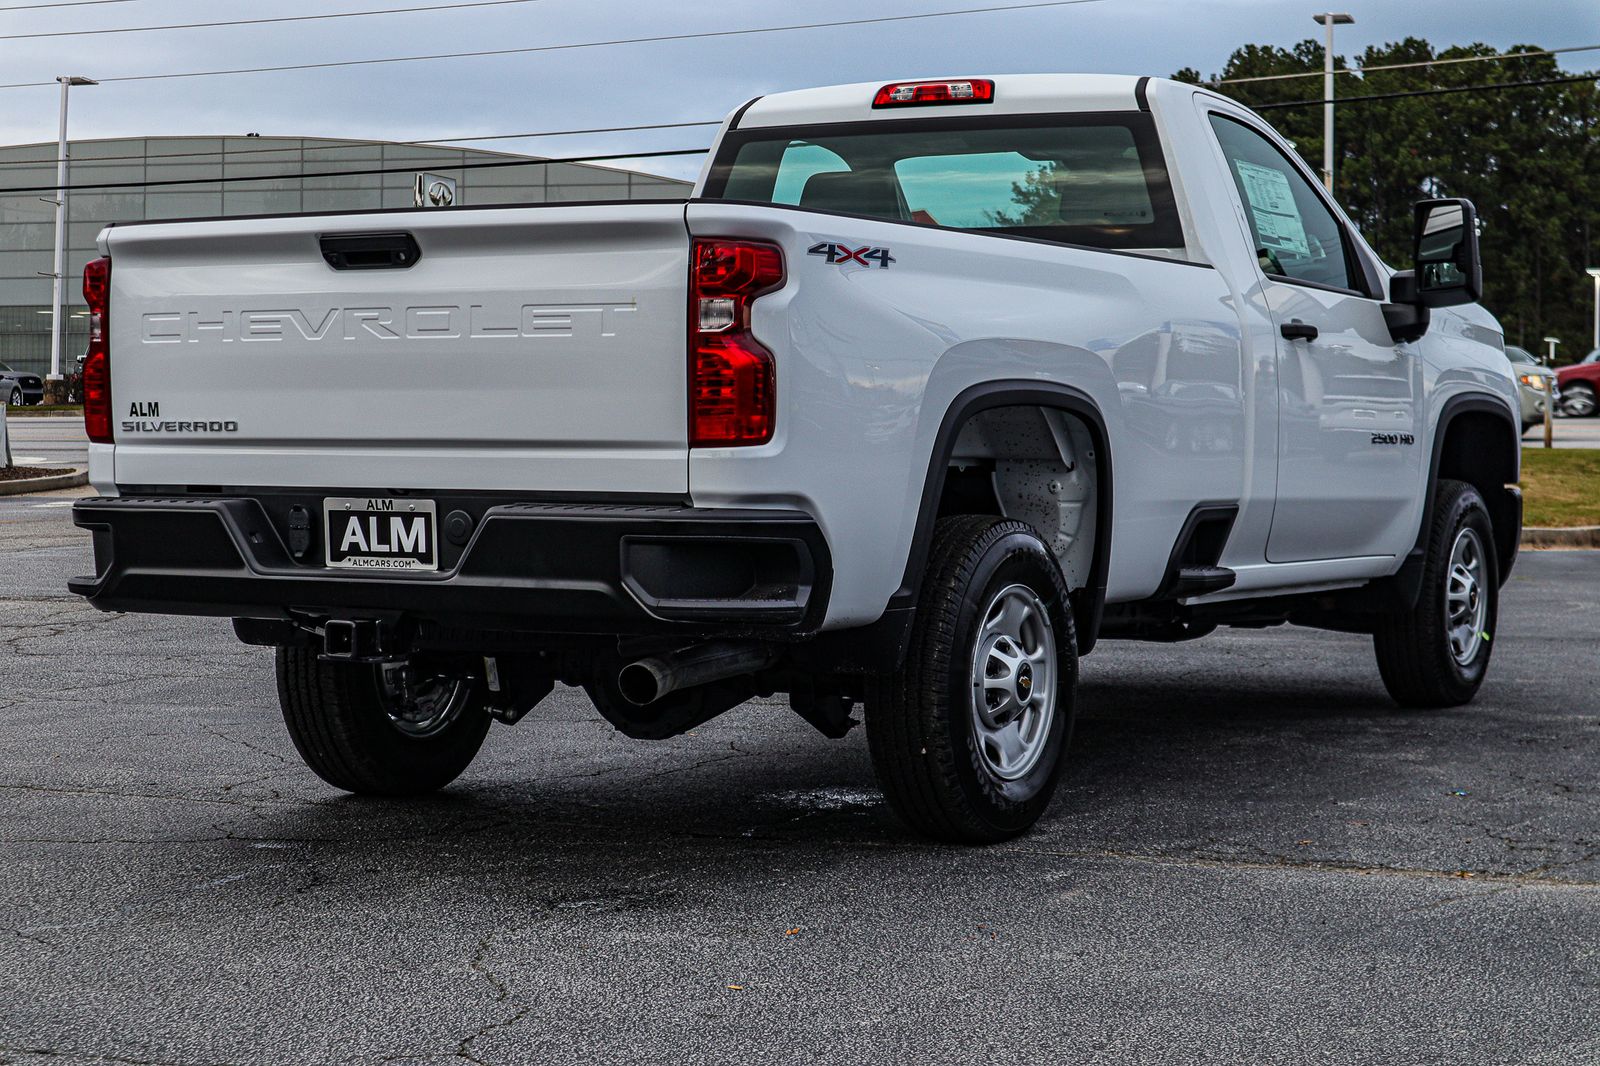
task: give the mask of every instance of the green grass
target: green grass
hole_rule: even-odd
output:
[[[44,405],[8,408],[8,417],[35,417],[55,415],[78,415],[83,413],[82,404],[67,404],[65,405]]]
[[[1600,449],[1559,449],[1523,448],[1521,485],[1524,495],[1524,525],[1538,527],[1568,527],[1600,525]]]

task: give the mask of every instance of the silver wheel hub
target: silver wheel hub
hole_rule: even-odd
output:
[[[1482,541],[1475,530],[1468,528],[1459,532],[1452,546],[1445,590],[1445,624],[1452,654],[1458,665],[1469,666],[1475,659],[1487,637],[1488,596],[1484,584],[1485,577],[1484,552]]]
[[[396,729],[409,736],[423,738],[434,736],[446,729],[459,717],[470,697],[470,685],[465,679],[419,675],[408,661],[381,666],[381,685],[385,699],[385,712]]]
[[[1047,745],[1056,709],[1057,667],[1055,638],[1046,607],[1041,599],[1025,585],[1011,585],[996,593],[984,610],[970,665],[972,722],[978,754],[988,772],[1003,781],[1023,778],[1036,767]]]

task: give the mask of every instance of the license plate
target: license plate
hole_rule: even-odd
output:
[[[438,570],[436,505],[433,500],[399,498],[324,498],[326,566],[350,569],[432,571]]]

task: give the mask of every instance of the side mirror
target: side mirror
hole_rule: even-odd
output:
[[[1415,342],[1424,336],[1430,324],[1431,314],[1429,307],[1419,301],[1415,272],[1409,270],[1396,273],[1390,280],[1390,301],[1382,304],[1381,310],[1392,339],[1396,344]]]
[[[1426,308],[1455,306],[1476,301],[1482,296],[1482,272],[1476,211],[1472,202],[1463,198],[1420,201],[1415,205],[1414,268],[1416,303]]]

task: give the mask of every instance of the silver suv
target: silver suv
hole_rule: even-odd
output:
[[[1506,354],[1517,376],[1522,432],[1526,433],[1532,426],[1544,423],[1546,414],[1560,402],[1560,390],[1554,370],[1542,365],[1537,358],[1524,348],[1507,345]]]

